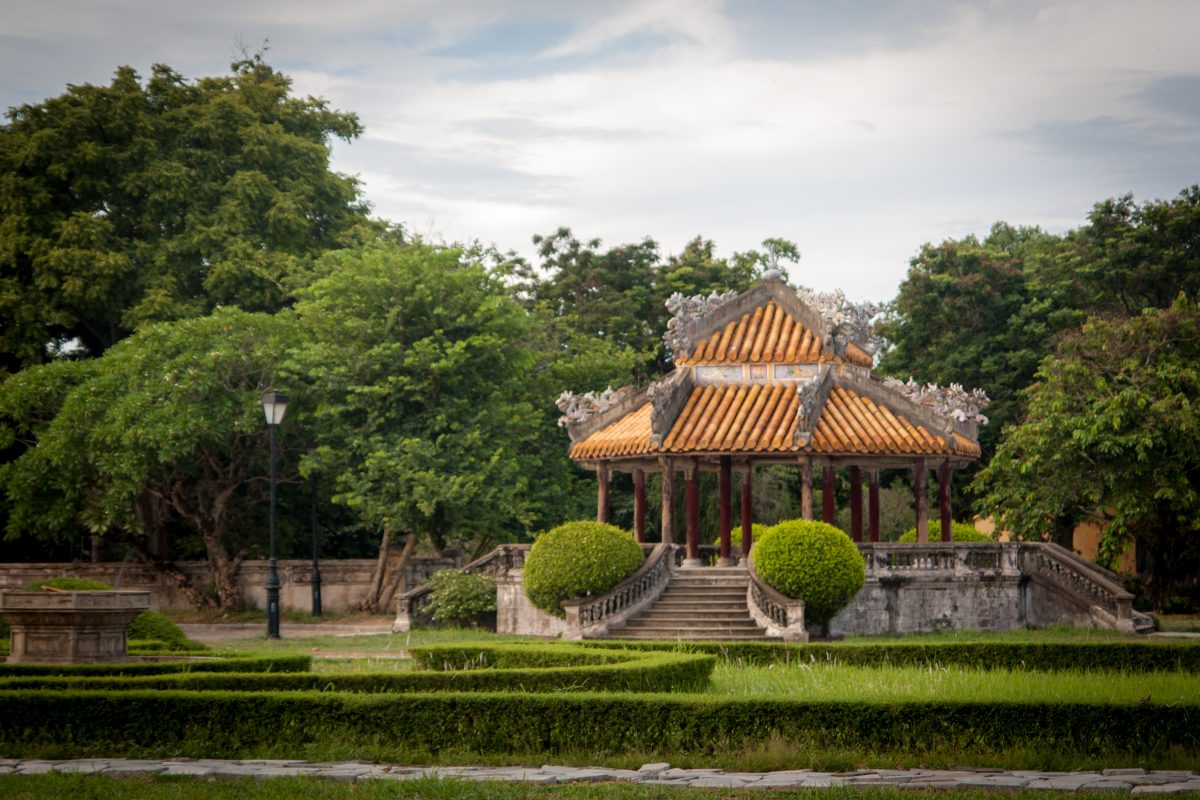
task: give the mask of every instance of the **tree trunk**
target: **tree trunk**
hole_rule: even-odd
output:
[[[161,545],[166,539],[164,528],[168,516],[167,505],[160,497],[146,492],[135,505],[135,514],[138,524],[138,530],[128,534],[129,546],[139,559],[175,584],[195,608],[211,607],[213,603],[210,597],[192,583],[188,575],[181,570],[156,547],[152,548],[149,543],[154,542]]]
[[[380,594],[387,567],[391,541],[391,534],[390,530],[385,530],[382,535],[379,549],[379,553],[367,594],[359,605],[359,610],[371,613],[378,613],[379,609]]]
[[[244,599],[235,577],[241,558],[235,559],[230,557],[222,542],[219,533],[211,532],[201,532],[201,537],[206,549],[207,557],[219,607],[240,611],[244,606]]]
[[[173,562],[160,559],[148,550],[144,544],[136,541],[129,545],[132,550],[138,558],[174,583],[195,608],[213,607],[214,603],[211,598],[193,584],[188,575],[178,568]]]
[[[416,548],[417,537],[410,532],[407,537],[392,578],[388,583],[386,588],[379,597],[377,605],[383,610],[387,610],[398,591],[406,591],[408,587],[404,582],[407,564]]]

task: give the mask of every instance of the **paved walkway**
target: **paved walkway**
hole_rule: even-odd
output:
[[[615,781],[641,784],[704,788],[800,788],[842,786],[897,786],[950,789],[1034,789],[1117,792],[1145,795],[1200,793],[1200,772],[1129,769],[1106,769],[1099,772],[1006,771],[997,769],[913,770],[864,769],[835,773],[806,770],[794,770],[759,773],[725,772],[718,769],[677,769],[663,763],[643,765],[639,770],[555,766],[529,767],[409,767],[356,762],[316,763],[292,760],[227,760],[203,759],[139,760],[125,759],[33,760],[0,759],[0,774],[32,775],[52,772],[98,774],[119,777],[146,775],[183,776],[219,779],[310,776],[351,781],[367,779],[411,780],[426,777],[480,781],[494,780],[538,784]]]

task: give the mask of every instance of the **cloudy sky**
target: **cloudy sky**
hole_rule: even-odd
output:
[[[1140,200],[1171,197],[1200,178],[1200,5],[1196,0],[1049,0],[1045,2],[661,0],[571,2],[474,0],[204,0],[0,0],[0,104],[7,107],[60,94],[68,83],[108,83],[116,66],[128,63],[144,74],[158,61],[191,76],[226,73],[239,42],[254,50],[269,39],[268,62],[294,77],[296,90],[358,114],[367,132],[353,144],[335,147],[334,167],[360,177],[376,214],[443,241],[477,239],[531,255],[530,237],[567,224],[580,236],[615,244],[653,237],[668,254],[698,234],[716,241],[720,254],[752,248],[768,236],[792,239],[804,253],[791,278],[823,291],[841,286],[854,299],[890,299],[920,243],[985,232],[997,219],[1060,231],[1081,225],[1094,201],[1131,191]]]

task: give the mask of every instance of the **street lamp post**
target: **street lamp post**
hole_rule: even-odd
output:
[[[280,601],[279,603],[280,586],[277,568],[275,541],[276,515],[276,462],[275,429],[282,422],[287,408],[288,396],[275,392],[266,392],[261,399],[269,431],[270,469],[270,502],[268,575],[266,587],[267,603],[267,638],[280,638],[279,627]]]
[[[314,473],[310,480],[311,496],[312,556],[311,588],[312,594],[312,617],[322,617],[321,596],[321,578],[318,565],[318,539],[316,477]]]

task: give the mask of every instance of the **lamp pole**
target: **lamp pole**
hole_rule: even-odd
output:
[[[318,541],[316,477],[315,472],[310,479],[311,497],[312,506],[311,511],[312,537],[312,571],[310,580],[312,593],[312,617],[322,617],[321,596],[321,578],[318,565]]]
[[[282,421],[286,412],[288,400],[287,396],[273,391],[263,394],[262,402],[269,430],[270,470],[269,554],[266,589],[267,603],[267,638],[280,638],[279,626],[280,604],[280,584],[277,569],[275,541],[276,519],[276,462],[275,429]]]

